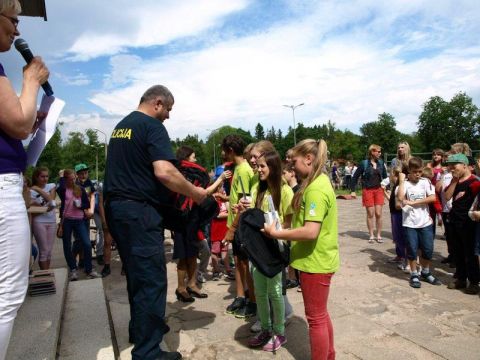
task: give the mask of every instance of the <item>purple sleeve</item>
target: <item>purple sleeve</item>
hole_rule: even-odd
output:
[[[1,63],[0,65],[0,76],[6,76],[5,71],[4,73],[4,69]]]

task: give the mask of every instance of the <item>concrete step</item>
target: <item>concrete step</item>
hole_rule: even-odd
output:
[[[34,297],[27,295],[24,303],[17,314],[10,342],[6,359],[11,360],[25,359],[54,360],[56,356],[57,345],[61,324],[62,311],[64,306],[67,284],[67,270],[64,268],[54,270],[55,276],[56,290],[56,294]]]
[[[70,282],[66,301],[60,341],[58,359],[63,360],[84,360],[88,359],[97,360],[115,360],[115,356],[112,341],[108,315],[103,286],[101,279],[92,279],[73,282]]]

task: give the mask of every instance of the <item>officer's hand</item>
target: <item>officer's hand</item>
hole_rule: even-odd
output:
[[[195,203],[199,204],[203,202],[206,198],[208,194],[206,189],[204,189],[200,187],[196,187],[194,195],[192,197]]]

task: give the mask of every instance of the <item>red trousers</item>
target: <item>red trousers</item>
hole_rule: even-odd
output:
[[[300,272],[300,280],[305,309],[306,316],[309,326],[309,331],[311,351],[311,360],[330,360],[335,359],[334,338],[332,322],[328,313],[327,306],[329,292],[331,280],[333,273],[327,274],[318,274]]]

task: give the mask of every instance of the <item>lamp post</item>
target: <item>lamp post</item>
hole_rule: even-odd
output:
[[[98,146],[97,146],[90,144],[89,146],[93,147],[94,149],[95,147],[96,153],[96,180],[98,185]]]
[[[213,155],[214,167],[214,171],[216,168],[216,146],[217,144],[215,142],[215,133],[222,127],[218,127],[218,128],[212,130],[210,129],[205,129],[212,132],[213,148]]]
[[[296,145],[296,130],[295,113],[295,109],[299,107],[304,105],[304,103],[301,103],[297,105],[282,105],[285,107],[292,109],[293,120],[293,124],[294,140],[294,145]]]
[[[106,162],[107,154],[107,137],[106,133],[98,129],[92,129],[96,132],[98,132],[104,135],[105,141],[104,139],[105,149],[105,160]]]

